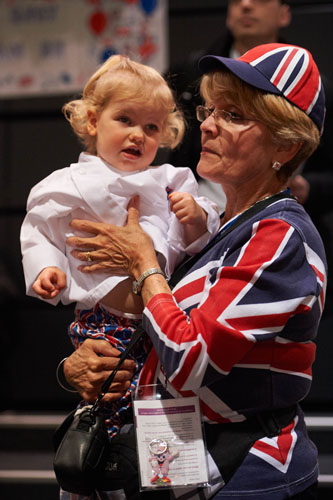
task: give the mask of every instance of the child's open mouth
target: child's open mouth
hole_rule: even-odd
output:
[[[128,156],[136,158],[140,157],[142,154],[141,150],[138,148],[132,147],[134,148],[127,148],[123,150],[123,154],[124,152],[126,156]]]

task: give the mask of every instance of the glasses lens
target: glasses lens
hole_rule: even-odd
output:
[[[205,108],[202,106],[197,106],[196,111],[196,116],[199,122],[203,122],[204,121],[206,117]]]

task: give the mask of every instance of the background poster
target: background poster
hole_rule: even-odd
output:
[[[114,53],[120,53],[142,63],[150,65],[162,72],[167,68],[167,0],[0,0],[0,98],[34,95],[68,93],[80,91],[93,72],[108,57]]]

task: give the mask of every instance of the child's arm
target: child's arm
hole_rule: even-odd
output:
[[[207,214],[199,204],[195,200],[191,194],[184,192],[172,192],[168,197],[171,211],[175,214],[180,223],[184,226],[184,237],[186,245],[188,245],[207,232]]]
[[[57,267],[45,267],[40,273],[35,281],[32,286],[34,292],[44,299],[52,299],[58,295],[62,289],[66,288],[66,274],[62,270]]]

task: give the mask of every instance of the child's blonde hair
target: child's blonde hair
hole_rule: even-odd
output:
[[[151,67],[138,63],[120,55],[113,55],[91,76],[84,88],[82,98],[70,101],[63,106],[63,112],[88,153],[96,154],[96,136],[90,136],[87,129],[88,119],[88,110],[93,110],[100,113],[112,99],[136,102],[148,104],[158,111],[165,112],[166,117],[163,124],[160,147],[167,147],[174,149],[181,141],[184,135],[185,125],[182,113],[178,110],[171,90],[160,73]]]

